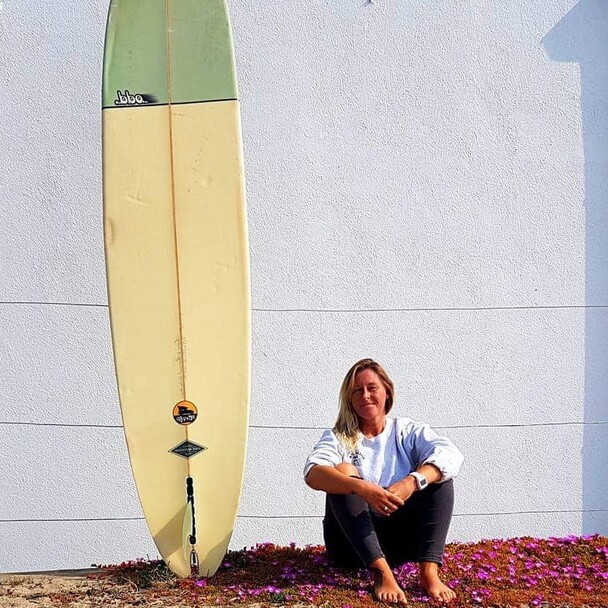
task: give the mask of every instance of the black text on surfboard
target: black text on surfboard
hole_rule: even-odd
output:
[[[208,449],[206,446],[200,445],[188,440],[186,440],[174,448],[168,451],[182,457],[188,459],[195,455]]]
[[[131,94],[129,90],[125,89],[124,94],[121,90],[117,90],[117,99],[113,102],[117,106],[146,105],[150,103],[154,103],[157,99],[153,96],[148,94]]]

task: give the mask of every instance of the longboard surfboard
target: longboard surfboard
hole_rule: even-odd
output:
[[[247,438],[250,373],[250,288],[240,120],[230,24],[225,0],[111,0],[107,24],[103,71],[103,177],[105,250],[112,337],[122,416],[133,474],[147,524],[162,557],[175,574],[210,576],[217,570],[227,550],[234,527],[242,483]]]

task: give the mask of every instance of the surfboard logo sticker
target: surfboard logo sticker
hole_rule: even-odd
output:
[[[170,450],[170,452],[182,457],[188,459],[206,450],[208,447],[200,445],[188,440],[186,440]]]
[[[131,94],[129,90],[125,88],[124,92],[117,90],[117,97],[114,101],[114,106],[122,106],[145,105],[154,103],[158,100],[154,95],[138,93],[136,94]]]
[[[173,418],[179,425],[188,425],[193,423],[197,419],[198,411],[196,407],[192,402],[183,400],[175,405],[172,412]]]

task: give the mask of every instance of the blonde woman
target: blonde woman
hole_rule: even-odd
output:
[[[406,598],[390,569],[408,561],[420,563],[420,585],[433,600],[447,603],[456,597],[456,593],[441,581],[439,573],[454,502],[453,477],[457,475],[464,457],[450,440],[437,434],[426,425],[417,423],[407,418],[392,418],[387,416],[394,404],[394,386],[384,369],[372,359],[362,359],[346,373],[340,392],[340,412],[333,430],[325,431],[308,458],[304,470],[306,483],[312,488],[326,493],[326,510],[323,525],[325,544],[329,556],[336,565],[344,567],[368,567],[373,572],[375,596],[381,601],[405,604]]]

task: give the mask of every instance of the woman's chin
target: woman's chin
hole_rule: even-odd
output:
[[[380,411],[375,407],[371,408],[367,408],[362,410],[357,414],[360,422],[363,421],[370,422],[368,421],[373,421],[384,415],[384,413]]]

